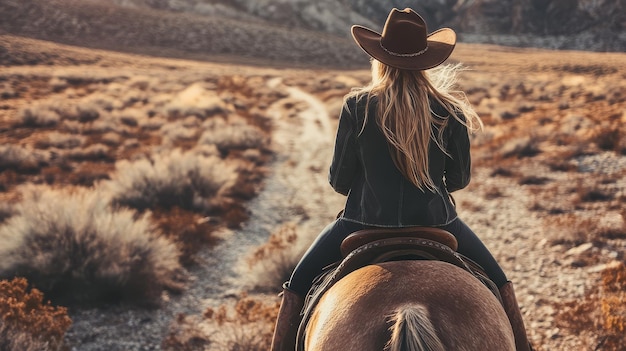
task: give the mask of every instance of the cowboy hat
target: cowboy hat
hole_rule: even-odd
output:
[[[409,70],[425,70],[436,66],[444,62],[451,55],[456,43],[456,34],[451,28],[442,28],[428,35],[425,20],[417,13],[408,7],[401,11],[394,7],[389,14],[381,34],[362,26],[356,25],[352,26],[352,35],[357,44],[370,56],[383,63],[393,67]]]

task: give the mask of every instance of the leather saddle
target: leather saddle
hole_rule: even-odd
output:
[[[389,228],[361,230],[349,235],[342,243],[340,248],[344,259],[325,268],[322,274],[314,280],[313,285],[306,298],[305,305],[302,312],[303,316],[297,335],[296,350],[304,350],[304,338],[305,328],[312,313],[320,298],[338,281],[350,273],[367,265],[391,261],[424,259],[443,261],[464,269],[481,281],[496,297],[500,302],[502,301],[496,285],[488,278],[481,266],[456,251],[458,244],[455,237],[450,233],[440,228],[426,227],[408,227],[406,228]]]

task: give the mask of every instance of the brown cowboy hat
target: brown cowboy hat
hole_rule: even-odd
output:
[[[352,26],[352,36],[357,43],[365,52],[378,61],[393,67],[409,70],[425,70],[436,66],[444,62],[451,55],[456,43],[456,34],[451,28],[442,28],[428,35],[425,20],[417,13],[408,7],[401,11],[394,7],[390,13],[381,34],[360,25]]]

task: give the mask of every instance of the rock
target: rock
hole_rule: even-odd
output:
[[[588,251],[593,248],[593,243],[587,243],[580,245],[571,249],[566,252],[565,251],[565,256],[578,256]]]
[[[596,265],[589,268],[587,270],[588,273],[598,273],[604,271],[608,269],[613,269],[618,267],[622,265],[623,263],[619,261],[615,260],[610,262],[609,263]]]

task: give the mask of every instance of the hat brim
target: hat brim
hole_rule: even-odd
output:
[[[381,45],[381,34],[362,26],[354,25],[351,30],[353,38],[356,42],[368,55],[381,62],[390,66],[402,69],[411,70],[426,70],[437,66],[444,62],[451,54],[456,44],[456,34],[451,28],[442,28],[430,34],[427,38],[428,48],[424,53],[416,56],[401,56],[393,55],[386,51]]]

